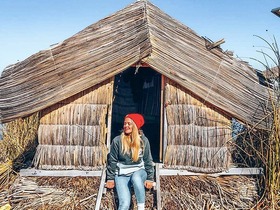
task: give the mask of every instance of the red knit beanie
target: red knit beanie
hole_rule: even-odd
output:
[[[130,113],[132,114],[128,114],[124,117],[126,118],[130,118],[136,125],[139,130],[144,124],[144,118],[141,114],[135,113]]]

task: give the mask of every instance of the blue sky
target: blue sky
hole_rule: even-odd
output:
[[[80,31],[89,25],[94,23],[101,19],[106,17],[136,1],[134,0],[30,0],[1,0],[0,5],[0,73],[6,66],[23,60],[41,50],[46,50],[53,44],[61,42]],[[273,14],[271,10],[280,6],[280,0],[189,0],[149,0],[163,11],[192,29],[201,36],[205,36],[214,41],[224,38],[226,42],[220,46],[225,50],[230,50],[234,52],[234,56],[249,62],[255,68],[262,69],[264,67],[249,58],[249,56],[264,62],[263,56],[256,50],[263,50],[268,53],[267,46],[263,41],[254,35],[259,35],[271,43],[274,35],[280,46],[280,18]]]

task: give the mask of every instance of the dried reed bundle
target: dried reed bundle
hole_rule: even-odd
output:
[[[169,125],[188,124],[192,124],[200,126],[211,126],[209,127],[216,126],[229,127],[230,129],[231,124],[230,120],[222,115],[218,113],[214,110],[208,107],[204,106],[199,106],[191,104],[169,104],[166,109],[168,123]]]
[[[232,137],[231,121],[227,117],[208,107],[186,90],[179,85],[168,79],[165,88],[166,93],[165,98],[167,106],[166,108],[167,124],[167,144],[164,161],[165,167],[186,169],[197,172],[206,172],[204,173],[219,172],[228,169],[231,163],[230,148],[230,144]]]
[[[36,182],[30,178],[26,178],[20,177],[12,186],[10,190],[11,194],[9,196],[9,200],[14,210],[18,209],[22,210],[27,209],[43,209],[50,205],[53,206],[53,209],[63,209],[66,205],[68,208],[72,205],[71,203],[74,196],[69,192],[65,188],[64,190],[58,189],[48,186],[38,186]]]
[[[6,158],[6,160],[15,160],[20,155],[27,150],[33,150],[35,145],[36,147],[35,140],[37,137],[37,132],[39,124],[39,122],[38,113],[35,114],[29,117],[22,119],[21,118],[11,122],[5,124],[5,128],[3,134],[3,141],[1,142],[2,146],[1,146],[3,150],[2,151],[1,156],[4,156],[0,158],[1,159]]]
[[[214,127],[198,126],[191,124],[187,125],[169,125],[168,127],[168,131],[167,144],[170,145],[190,145],[204,147],[220,147],[227,146],[227,144],[232,138],[232,130],[227,127]]]
[[[29,117],[22,119],[18,119],[9,123],[5,124],[5,128],[3,134],[3,139],[1,142],[1,149],[0,158],[1,162],[0,169],[0,186],[4,188],[8,186],[14,179],[13,173],[25,164],[32,161],[31,160],[33,157],[34,153],[37,143],[36,144],[37,132],[39,121],[38,115],[37,113]]]
[[[107,148],[105,145],[99,146],[91,146],[70,145],[66,146],[62,145],[38,145],[35,157],[33,161],[35,167],[42,169],[54,169],[58,170],[63,169],[73,169],[90,170],[94,170],[99,169],[105,164],[106,160],[107,152]]]
[[[90,125],[85,126],[73,125],[72,126],[68,125],[40,125],[38,132],[39,139],[39,143],[42,145],[71,145],[76,146],[74,145],[91,146],[97,146],[102,145],[101,139],[102,135],[102,131],[100,126],[99,125],[93,126],[88,126]]]
[[[107,104],[75,104],[74,102],[66,105],[61,103],[57,104],[54,105],[42,111],[42,116],[40,120],[40,124],[55,125],[77,125],[75,124],[82,125],[99,125],[104,116],[106,115],[107,111]]]
[[[164,167],[167,168],[186,169],[190,171],[198,172],[211,173],[220,172],[228,169],[230,165],[231,161],[231,157],[227,147],[201,147],[189,145],[171,145],[167,146],[164,164]]]
[[[13,177],[11,177],[11,175],[13,171],[13,162],[12,160],[8,160],[7,162],[1,164],[0,167],[0,186],[4,187],[8,185],[13,179]]]
[[[93,170],[105,164],[107,153],[107,148],[105,144],[106,136],[106,120],[108,108],[112,98],[112,92],[113,84],[111,80],[107,80],[107,81],[88,89],[48,108],[42,111],[42,115],[38,132],[38,139],[39,143],[33,163],[37,167],[41,169],[72,169]]]

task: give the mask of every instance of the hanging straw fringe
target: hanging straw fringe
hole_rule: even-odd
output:
[[[168,124],[171,125],[193,124],[203,126],[226,126],[230,127],[231,121],[226,118],[220,114],[213,110],[209,108],[204,106],[200,106],[189,104],[170,104],[172,105],[168,105],[166,109],[168,118]]]
[[[80,146],[78,145],[74,146],[70,145],[66,146],[58,145],[39,145],[37,149],[35,157],[33,161],[34,165],[40,169],[50,169],[57,170],[70,169],[93,170],[101,168],[101,166],[105,164],[106,159],[107,151],[105,146],[95,146],[91,147],[87,146]]]
[[[107,110],[107,104],[71,104],[65,105],[61,104],[57,104],[45,110],[44,110],[42,114],[43,117],[40,119],[40,123],[42,124],[67,125],[73,125],[77,124],[82,125],[99,125],[100,121],[105,114],[106,116]]]
[[[227,147],[201,147],[189,145],[168,145],[166,152],[166,158],[164,163],[164,167],[168,168],[185,169],[196,172],[214,173],[229,169],[230,155]]]
[[[94,146],[98,146],[102,143],[100,142],[101,136],[101,130],[100,126],[87,126],[71,125],[73,126],[67,125],[40,125],[38,132],[39,137],[40,136],[39,140],[39,144],[45,145],[49,144],[50,145],[75,145]]]
[[[231,140],[231,131],[232,130],[227,127],[208,127],[198,126],[191,124],[189,125],[169,125],[168,128],[168,142],[167,140],[168,145],[191,145],[203,147],[222,147],[226,145],[229,140]]]

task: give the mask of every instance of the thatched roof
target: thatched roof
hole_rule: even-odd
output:
[[[172,18],[148,1],[140,0],[111,15],[93,24],[54,47],[39,52],[22,61],[8,67],[4,70],[0,79],[0,109],[1,121],[5,122],[34,113],[97,84],[121,72],[135,63],[144,62],[155,70],[178,83],[189,90],[200,99],[233,117],[247,123],[256,123],[264,117],[268,96],[268,90],[259,84],[255,71],[243,62],[237,60],[217,47],[212,49],[208,49],[209,42],[198,35],[191,29]]]

